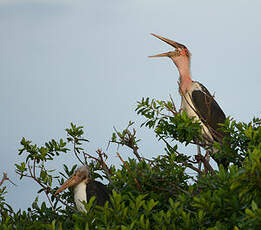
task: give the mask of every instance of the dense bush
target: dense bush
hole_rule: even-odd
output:
[[[228,119],[221,129],[226,135],[222,143],[211,143],[218,151],[214,153],[216,157],[226,157],[231,163],[228,171],[220,167],[217,171],[200,152],[193,156],[189,156],[178,151],[177,141],[186,144],[196,144],[212,150],[201,137],[200,124],[187,116],[185,112],[177,112],[171,100],[167,102],[147,99],[138,102],[137,113],[141,115],[146,119],[143,124],[154,131],[158,140],[165,142],[165,147],[162,151],[162,155],[152,159],[143,158],[139,152],[136,130],[130,127],[134,124],[130,122],[126,129],[121,132],[115,130],[110,143],[128,147],[133,153],[134,159],[126,159],[118,153],[122,166],[118,169],[113,165],[108,166],[106,163],[107,155],[99,149],[95,154],[90,154],[82,147],[84,142],[89,142],[84,137],[83,127],[78,127],[73,124],[66,131],[68,136],[67,140],[51,141],[40,147],[23,138],[21,142],[22,147],[19,151],[19,155],[26,155],[26,160],[14,166],[22,181],[24,177],[29,177],[39,185],[39,193],[45,193],[50,203],[39,204],[37,197],[31,207],[24,211],[15,212],[5,201],[6,188],[1,182],[0,195],[1,229],[144,229],[257,229],[261,229],[261,128],[257,118],[247,124]],[[85,204],[86,213],[81,213],[76,210],[73,201],[72,190],[67,190],[60,195],[55,196],[54,194],[58,187],[52,186],[57,179],[60,185],[75,171],[76,165],[71,169],[64,165],[64,171],[59,173],[54,170],[48,169],[48,162],[54,160],[56,156],[66,153],[73,153],[80,164],[87,164],[94,178],[106,178],[109,182],[108,188],[113,191],[109,205],[108,201],[104,207],[95,206],[93,197],[90,202]],[[191,171],[195,172],[197,176],[191,176]]]

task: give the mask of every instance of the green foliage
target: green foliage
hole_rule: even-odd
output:
[[[178,113],[172,101],[159,101],[154,99],[150,101],[149,98],[143,99],[142,97],[142,101],[138,103],[136,110],[138,115],[139,113],[147,119],[141,126],[145,125],[146,127],[153,128],[157,136],[161,138],[172,139],[177,140],[182,143],[184,142],[187,146],[195,137],[200,138],[201,128],[200,123],[193,119],[189,118],[185,112]]]
[[[21,142],[22,147],[18,155],[24,154],[25,160],[15,165],[17,173],[22,181],[27,176],[39,185],[39,194],[44,194],[47,198],[48,203],[43,202],[39,205],[38,196],[27,210],[15,212],[7,203],[5,199],[6,188],[0,183],[0,207],[1,217],[0,229],[114,229],[124,230],[129,229],[214,229],[261,229],[261,128],[256,119],[247,124],[228,119],[221,129],[226,135],[222,144],[214,143],[216,157],[225,155],[230,162],[230,166],[228,172],[222,168],[215,170],[211,165],[207,165],[203,158],[192,159],[193,157],[179,152],[176,142],[187,144],[203,144],[200,124],[193,119],[188,117],[185,112],[178,113],[172,101],[163,101],[151,100],[147,98],[138,103],[137,112],[146,119],[143,126],[153,129],[158,140],[165,142],[165,147],[162,151],[162,155],[152,159],[147,159],[140,153],[135,129],[131,130],[132,122],[121,132],[115,129],[110,142],[125,147],[133,152],[135,158],[126,159],[118,153],[122,165],[118,168],[113,165],[108,166],[106,162],[108,156],[100,150],[93,154],[88,154],[83,144],[89,141],[84,136],[83,127],[72,124],[67,130],[67,140],[51,141],[39,146],[24,138]],[[65,165],[63,172],[58,172],[54,169],[49,169],[48,162],[62,154],[73,154],[80,164],[87,164],[93,178],[107,179],[109,181],[108,188],[112,190],[111,200],[102,207],[95,205],[95,197],[83,205],[88,212],[77,212],[73,201],[72,189],[65,190],[61,195],[55,195],[55,192],[64,181],[73,174],[77,166],[69,168]],[[197,167],[200,162],[204,164],[204,168]]]

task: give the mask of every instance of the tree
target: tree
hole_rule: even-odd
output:
[[[72,124],[66,131],[68,136],[66,141],[62,139],[58,141],[52,140],[39,147],[23,137],[21,141],[22,147],[19,151],[19,155],[26,155],[26,160],[14,166],[21,180],[27,176],[39,185],[39,193],[45,193],[50,204],[39,204],[37,197],[31,207],[24,211],[15,212],[6,202],[4,197],[6,189],[1,183],[0,197],[1,229],[144,229],[261,229],[261,133],[260,120],[255,118],[247,124],[228,118],[224,125],[220,128],[226,135],[222,144],[212,143],[217,151],[216,156],[226,156],[231,163],[228,172],[221,167],[217,170],[209,164],[206,158],[202,156],[200,152],[193,157],[179,152],[177,142],[187,144],[196,144],[208,148],[202,140],[201,127],[197,121],[188,117],[185,112],[178,113],[172,100],[166,101],[143,99],[137,105],[136,111],[146,119],[142,125],[149,128],[155,132],[157,140],[165,142],[164,154],[152,159],[143,158],[139,152],[136,130],[132,128],[133,122],[129,123],[126,129],[120,132],[115,129],[111,139],[110,143],[130,148],[135,158],[124,159],[124,156],[118,155],[122,163],[121,168],[117,169],[114,165],[107,166],[107,155],[100,149],[94,154],[90,154],[82,147],[85,142],[83,127]],[[109,182],[108,187],[112,190],[111,203],[107,202],[104,207],[95,206],[95,196],[88,203],[84,203],[87,213],[78,212],[75,208],[71,190],[56,196],[54,194],[58,187],[53,185],[55,180],[60,184],[74,172],[76,164],[70,169],[64,164],[64,171],[59,173],[54,170],[48,168],[48,162],[54,160],[56,156],[67,153],[73,153],[80,164],[87,164],[94,178],[106,178]],[[188,169],[196,172],[198,176],[192,176],[188,173]],[[203,164],[202,168],[197,166]]]

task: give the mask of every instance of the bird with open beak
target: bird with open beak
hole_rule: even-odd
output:
[[[74,174],[66,181],[62,184],[60,188],[56,191],[55,195],[56,195],[66,189],[73,186],[74,188],[74,199],[77,209],[84,212],[86,211],[84,206],[83,201],[88,202],[92,196],[96,196],[96,205],[103,206],[104,206],[105,202],[110,200],[110,192],[106,186],[100,182],[93,180],[90,178],[90,174],[88,168],[85,166],[81,166],[83,167],[78,168]]]
[[[180,80],[179,78],[180,84],[180,89],[182,94],[186,93],[190,88],[192,84],[191,76],[190,71],[190,57],[191,55],[189,51],[186,47],[186,46],[163,37],[155,34],[151,34],[154,36],[158,38],[167,43],[175,48],[175,50],[160,54],[156,55],[148,56],[151,57],[169,57],[174,63],[178,69],[180,76]]]
[[[155,34],[151,34],[161,40],[172,46],[176,50],[156,55],[150,56],[148,57],[169,57],[173,61],[177,68],[179,72],[179,92],[181,96],[181,109],[185,111],[189,117],[194,117],[201,123],[202,127],[202,133],[206,138],[208,143],[213,143],[213,141],[217,141],[221,144],[224,134],[219,130],[220,126],[219,124],[225,122],[226,118],[224,113],[214,98],[204,86],[200,83],[191,79],[190,63],[191,55],[189,51],[185,45],[176,42]],[[219,166],[221,164],[226,168],[228,167],[229,163],[225,156],[221,159],[215,157],[215,149],[211,155]]]

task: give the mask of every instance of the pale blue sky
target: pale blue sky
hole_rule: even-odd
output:
[[[151,32],[170,38],[186,45],[192,53],[192,78],[201,82],[213,93],[226,114],[243,121],[249,121],[255,116],[260,116],[261,108],[260,94],[261,76],[260,64],[261,44],[261,18],[260,14],[261,2],[257,0],[211,1],[136,0],[128,1],[116,0],[112,1],[102,0],[97,1],[81,0],[76,1],[26,0],[0,0],[0,87],[1,109],[0,117],[1,125],[0,137],[1,143],[1,150],[0,172],[6,171],[8,175],[17,185],[16,187],[6,183],[8,190],[7,201],[15,207],[24,209],[30,206],[36,194],[38,187],[29,180],[20,181],[14,172],[14,163],[22,160],[17,155],[20,141],[23,136],[38,144],[42,144],[52,138],[65,137],[64,129],[72,122],[83,125],[91,142],[88,147],[90,153],[99,148],[105,149],[113,131],[113,126],[121,129],[125,127],[130,119],[136,121],[138,137],[142,139],[141,150],[146,158],[162,154],[162,146],[156,142],[151,131],[138,128],[141,121],[135,114],[136,101],[147,96],[165,100],[171,94],[179,107],[180,97],[177,92],[178,71],[169,59],[150,59],[146,56],[169,50],[169,46],[151,36]],[[72,157],[67,156],[49,166],[60,168],[64,162],[70,165],[76,163]],[[115,153],[115,148],[110,148],[110,162],[118,163]],[[193,154],[195,147],[186,149]]]

